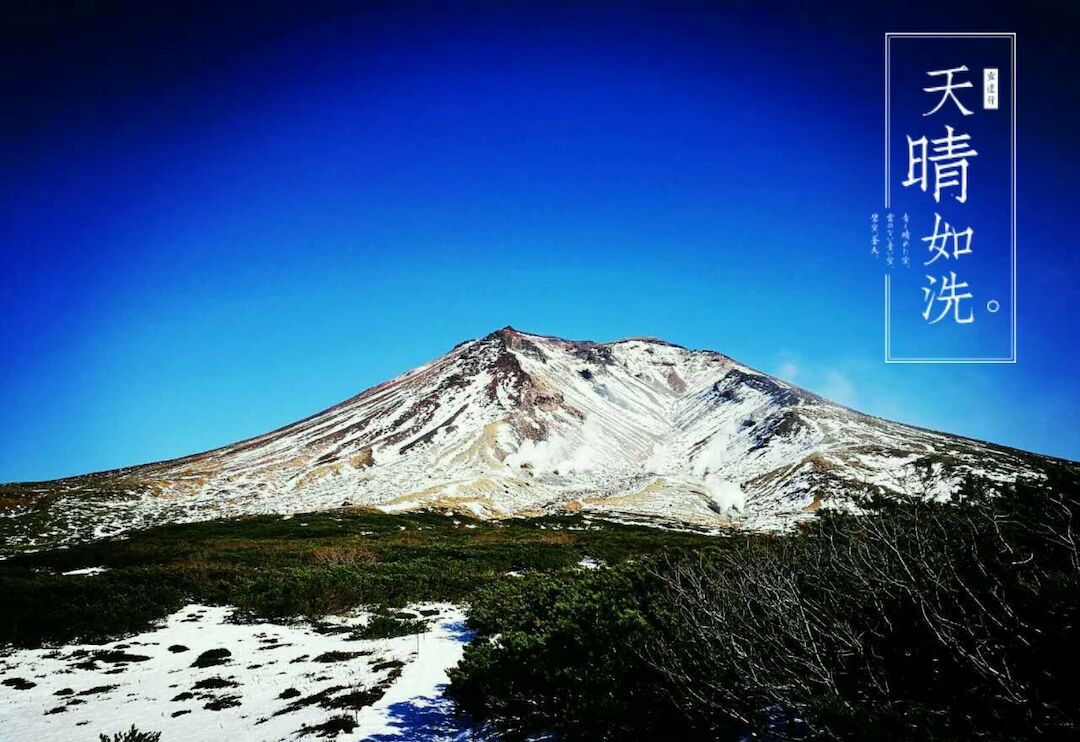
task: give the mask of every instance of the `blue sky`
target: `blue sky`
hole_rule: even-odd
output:
[[[974,23],[963,8],[877,12],[858,5],[822,10],[794,2],[752,12],[708,4],[541,5],[304,3],[237,4],[226,12],[198,2],[165,10],[117,1],[80,14],[28,15],[6,25],[4,47],[21,61],[1,73],[5,108],[0,189],[0,481],[42,479],[184,455],[257,434],[317,411],[504,324],[539,333],[600,340],[651,334],[691,347],[715,349],[872,414],[1064,457],[1080,458],[1076,256],[1073,224],[1076,83],[1060,72],[1074,61],[1066,28],[1077,19],[983,7]],[[867,216],[881,207],[882,37],[886,29],[1019,31],[1020,360],[1016,366],[887,366],[882,363],[882,268],[866,255]]]

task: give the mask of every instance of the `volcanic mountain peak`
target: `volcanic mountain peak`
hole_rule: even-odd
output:
[[[258,513],[289,513],[356,505],[396,511],[426,507],[492,518],[581,509],[603,515],[695,524],[702,527],[779,528],[811,515],[818,507],[842,504],[852,491],[896,492],[915,487],[944,496],[972,473],[1000,484],[1021,476],[1040,477],[1039,457],[865,416],[711,351],[695,351],[650,337],[600,343],[529,334],[507,326],[482,338],[463,342],[441,357],[304,420],[256,438],[186,458],[49,483],[6,486],[48,501],[56,538],[101,535],[137,525]]]

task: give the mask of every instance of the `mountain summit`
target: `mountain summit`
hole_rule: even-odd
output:
[[[28,524],[19,541],[28,546],[44,531],[53,539],[100,536],[137,526],[258,513],[292,513],[354,505],[397,511],[425,508],[464,512],[484,518],[572,511],[718,527],[779,528],[839,501],[852,491],[900,492],[911,489],[944,496],[972,473],[999,484],[1021,477],[1040,477],[1038,456],[886,421],[848,409],[712,351],[694,351],[653,338],[633,338],[607,343],[572,341],[522,332],[508,326],[480,339],[466,341],[435,360],[302,421],[246,441],[181,459],[46,483],[2,486],[0,498],[27,504],[6,514]]]

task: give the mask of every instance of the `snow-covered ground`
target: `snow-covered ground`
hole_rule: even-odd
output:
[[[417,604],[407,611],[428,622],[425,633],[391,639],[363,640],[352,636],[370,618],[363,611],[318,622],[287,625],[236,622],[232,608],[189,604],[153,630],[107,644],[69,645],[44,649],[0,650],[0,740],[87,741],[135,726],[142,730],[162,732],[162,742],[201,740],[290,740],[335,737],[340,740],[458,739],[465,728],[441,693],[447,670],[460,659],[467,636],[461,609],[451,604]]]

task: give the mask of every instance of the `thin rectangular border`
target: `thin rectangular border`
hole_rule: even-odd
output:
[[[885,210],[891,207],[890,163],[890,45],[891,38],[1009,38],[1011,43],[1011,132],[1012,136],[1011,167],[1011,230],[1012,264],[1011,269],[1012,310],[1011,353],[1008,358],[896,358],[891,355],[890,304],[891,275],[886,273],[884,279],[885,319],[884,348],[884,360],[886,364],[1017,364],[1017,238],[1016,179],[1016,146],[1017,34],[1013,32],[995,32],[991,33],[973,32],[950,33],[944,32],[886,32],[884,44],[885,58],[885,143],[884,147],[885,175]]]

